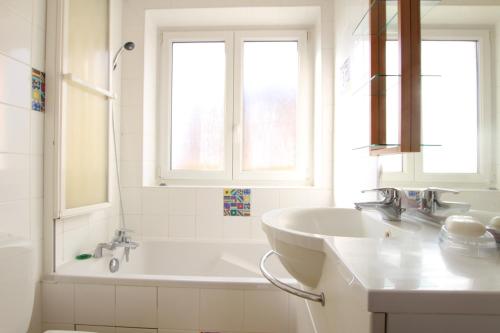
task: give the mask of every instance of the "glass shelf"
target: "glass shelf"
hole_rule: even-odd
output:
[[[387,149],[400,147],[400,144],[370,144],[363,146],[354,148],[351,150],[356,150],[369,149],[374,150]],[[419,146],[424,147],[440,147],[443,145],[439,144],[422,144]]]
[[[365,95],[376,96],[386,96],[388,91],[395,89],[400,86],[401,75],[393,74],[377,74],[372,76],[369,80],[353,91],[353,95],[361,94]],[[421,75],[422,79],[422,83],[425,79],[440,78],[443,77],[438,74],[428,74],[424,75]],[[379,85],[378,90],[375,84],[376,91],[371,91],[371,84],[378,81]],[[385,84],[383,82],[385,79]]]
[[[390,35],[398,35],[398,0],[373,0],[361,19],[356,26],[352,34],[355,36],[361,36],[378,35],[384,32]],[[378,9],[379,4],[384,4],[386,9],[386,17],[385,22],[381,22],[376,32],[370,32],[370,15],[372,11]],[[440,0],[420,0],[421,7],[420,10],[422,19],[438,4],[442,1]]]

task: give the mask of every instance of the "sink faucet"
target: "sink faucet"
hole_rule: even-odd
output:
[[[383,219],[391,221],[401,221],[401,214],[406,210],[402,206],[402,193],[399,189],[393,188],[380,188],[369,190],[365,190],[361,193],[372,192],[374,191],[380,193],[383,197],[382,201],[369,202],[365,202],[355,203],[355,208],[359,210],[373,210],[377,211],[382,214]]]
[[[111,242],[107,243],[99,243],[95,249],[93,257],[96,258],[101,258],[103,254],[103,249],[113,250],[119,247],[123,247],[127,263],[129,260],[130,249],[135,249],[140,245],[136,242],[132,241],[128,234],[131,230],[123,229],[117,229],[113,238]]]
[[[430,187],[419,192],[416,198],[417,208],[408,209],[407,214],[422,218],[426,221],[441,224],[448,216],[467,212],[470,208],[470,204],[461,202],[446,202],[439,199],[442,193],[449,193],[458,194],[459,192],[455,190]]]

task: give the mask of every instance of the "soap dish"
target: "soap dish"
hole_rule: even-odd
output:
[[[497,245],[494,237],[488,232],[486,232],[482,235],[478,237],[470,237],[449,233],[445,225],[443,225],[439,234],[439,243],[442,250],[464,256],[480,258],[491,257],[497,255]]]

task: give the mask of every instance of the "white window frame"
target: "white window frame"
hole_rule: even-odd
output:
[[[493,181],[491,172],[494,159],[492,149],[492,124],[491,83],[491,52],[490,31],[481,29],[459,29],[455,30],[437,29],[424,29],[422,33],[422,40],[463,41],[478,41],[478,172],[473,174],[463,173],[423,173],[423,153],[403,154],[403,172],[383,172],[381,179],[382,183],[388,185],[409,185],[426,186],[435,185],[462,187],[486,187]]]
[[[230,185],[234,184],[255,185],[277,185],[308,186],[313,184],[311,175],[313,155],[312,123],[313,117],[311,69],[308,55],[307,34],[306,30],[226,30],[217,31],[162,32],[162,36],[160,60],[161,70],[160,84],[159,135],[160,178],[161,182],[171,185]],[[243,45],[244,41],[297,41],[299,54],[299,83],[297,101],[296,169],[292,171],[244,171],[241,166],[242,158],[243,112],[242,101]],[[171,106],[172,44],[176,42],[198,42],[200,41],[224,41],[226,45],[226,88],[225,123],[225,170],[220,172],[214,171],[192,171],[172,170],[170,157],[171,137]]]
[[[232,55],[233,51],[233,37],[231,32],[225,31],[204,31],[202,32],[164,32],[161,47],[161,58],[160,99],[160,110],[159,114],[160,124],[160,129],[159,133],[160,141],[159,147],[160,151],[159,155],[161,160],[160,178],[165,179],[197,179],[195,178],[208,179],[206,178],[221,180],[231,178],[232,153],[231,143],[232,139],[233,107],[233,59]],[[224,148],[224,171],[208,171],[174,170],[171,169],[171,137],[172,133],[171,128],[172,110],[171,97],[172,87],[172,45],[177,42],[224,42],[226,54],[226,76],[224,118],[225,123]]]

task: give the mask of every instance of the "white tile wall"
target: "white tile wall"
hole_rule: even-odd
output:
[[[75,324],[77,330],[99,333],[132,333],[155,332],[172,333],[202,332],[281,333],[309,333],[313,331],[305,302],[276,289],[251,289],[245,290],[223,289],[201,289],[193,287],[181,288],[101,285],[91,284],[70,284],[47,281],[43,283],[44,303],[44,327],[65,328]],[[66,324],[59,327],[55,324]]]
[[[102,325],[115,326],[115,286],[111,285],[93,285],[77,284],[75,287],[75,322],[97,325]]]
[[[0,5],[0,63],[0,210],[0,232],[8,232],[33,240],[36,250],[37,281],[40,276],[42,241],[43,181],[43,128],[44,114],[31,110],[31,68],[44,69],[39,64],[44,62],[45,44],[45,0],[1,0]],[[29,333],[38,333],[42,330],[41,323],[41,292],[37,289],[34,309]]]
[[[243,326],[244,310],[244,292],[240,290],[205,289],[204,289],[200,293],[200,328],[207,331],[214,330],[241,331]]]
[[[65,323],[72,324],[75,322],[74,311],[74,284],[56,283],[46,283],[48,282],[42,284],[42,295],[43,303],[42,307],[43,311],[43,321],[49,323]]]
[[[200,297],[198,289],[184,288],[158,288],[158,327],[161,328],[186,329],[197,329],[199,326],[199,315]]]
[[[116,286],[116,323],[118,326],[133,327],[157,327],[157,288],[151,287]]]

